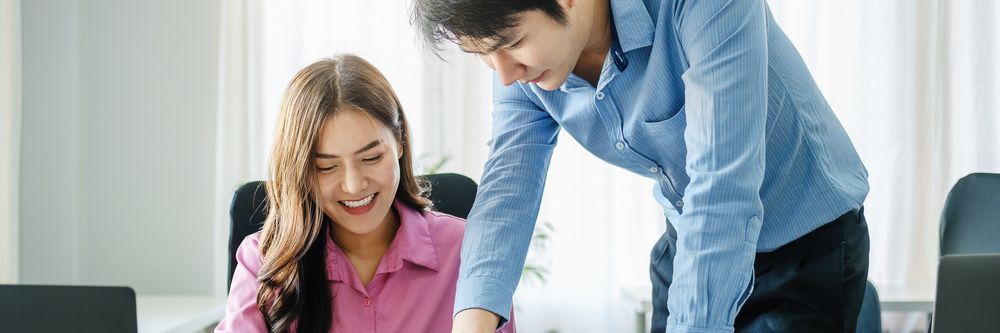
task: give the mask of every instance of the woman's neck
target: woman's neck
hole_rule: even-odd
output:
[[[400,220],[397,212],[392,207],[379,228],[370,234],[364,235],[358,235],[342,230],[338,231],[331,227],[332,237],[334,241],[349,257],[364,260],[379,260],[387,250],[400,226]]]

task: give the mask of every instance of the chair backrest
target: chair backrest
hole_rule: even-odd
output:
[[[267,216],[267,210],[268,206],[267,197],[264,181],[255,181],[244,184],[235,193],[231,204],[230,211],[231,222],[228,249],[228,254],[229,264],[228,268],[227,291],[231,284],[236,265],[236,251],[246,236],[255,233],[261,229]]]
[[[235,253],[243,239],[247,236],[260,230],[267,216],[267,195],[264,181],[254,181],[243,185],[235,192],[230,210],[231,221],[229,243],[229,266],[227,287],[231,283],[236,264]],[[472,179],[462,175],[450,173],[419,176],[430,184],[431,192],[427,195],[434,205],[434,210],[462,218],[467,218],[475,199],[478,186]]]
[[[953,186],[947,198],[941,218],[941,240],[940,245],[941,255],[1000,253],[1000,174],[980,173],[973,173],[962,178]]]
[[[870,281],[867,281],[862,306],[857,320],[856,333],[882,333],[881,322],[881,310],[879,297],[877,291],[874,286]]]
[[[0,331],[7,332],[136,332],[137,328],[136,295],[130,287],[63,286],[49,285],[0,285]]]

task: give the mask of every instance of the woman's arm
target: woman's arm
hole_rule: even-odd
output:
[[[244,239],[236,252],[237,266],[234,273],[230,291],[227,301],[225,316],[216,328],[214,332],[268,332],[263,315],[257,307],[257,292],[259,285],[257,281],[257,274],[262,265],[258,245],[258,234],[253,234]]]

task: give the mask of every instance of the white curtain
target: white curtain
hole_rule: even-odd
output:
[[[274,121],[277,113],[281,95],[295,73],[310,63],[337,53],[352,53],[363,57],[379,69],[387,78],[394,88],[402,103],[413,128],[418,129],[424,125],[421,76],[423,57],[416,49],[416,40],[408,25],[407,0],[364,2],[340,2],[316,0],[302,1],[287,1],[265,0],[262,27],[263,40],[262,69],[262,107],[266,116],[265,126],[266,140],[261,149],[269,149]],[[424,146],[424,131],[414,130],[417,150]]]
[[[1000,172],[1000,137],[996,134],[1000,125],[1000,26],[995,22],[1000,16],[1000,2],[985,0],[934,0],[827,1],[769,0],[776,19],[797,46],[830,103],[847,129],[870,173],[871,192],[865,205],[871,233],[871,263],[869,277],[876,285],[883,299],[933,299],[939,246],[939,218],[948,190],[960,177],[972,172]],[[925,321],[887,316],[886,327],[894,332],[926,329]]]
[[[18,214],[20,123],[21,96],[20,31],[20,0],[5,0],[0,5],[0,283],[16,283],[18,271]]]
[[[260,105],[261,82],[260,45],[260,30],[261,4],[260,0],[221,0],[220,5],[220,33],[218,77],[218,101],[216,118],[215,199],[214,250],[213,260],[215,269],[214,290],[216,295],[225,295],[228,263],[229,208],[235,189],[249,181],[263,179],[264,170],[263,157],[259,154],[265,134],[261,125],[265,120]]]
[[[478,178],[486,152],[489,125],[491,104],[489,80],[490,71],[477,60],[459,53],[455,47],[446,47],[440,59],[423,48],[419,38],[409,24],[409,0],[369,2],[335,2],[316,0],[290,2],[286,1],[262,0],[263,9],[259,18],[260,60],[256,68],[260,85],[259,125],[255,130],[261,133],[261,142],[255,143],[252,160],[261,163],[267,157],[281,95],[294,74],[308,64],[337,53],[351,53],[363,57],[379,69],[389,80],[400,99],[411,126],[418,170],[428,168],[440,161],[446,160],[442,171],[458,172]]]

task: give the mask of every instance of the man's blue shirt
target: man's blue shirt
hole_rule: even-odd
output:
[[[790,41],[777,25],[763,0],[610,0],[616,39],[595,87],[572,73],[560,89],[548,92],[532,84],[501,85],[494,75],[493,136],[477,199],[469,217],[464,242],[455,309],[482,308],[506,317],[522,268],[538,212],[548,166],[560,130],[564,130],[598,158],[655,181],[654,197],[663,207],[678,236],[668,303],[670,332],[731,332],[738,311],[752,290],[754,253],[771,251],[862,205],[868,191],[867,173],[852,144]]]

